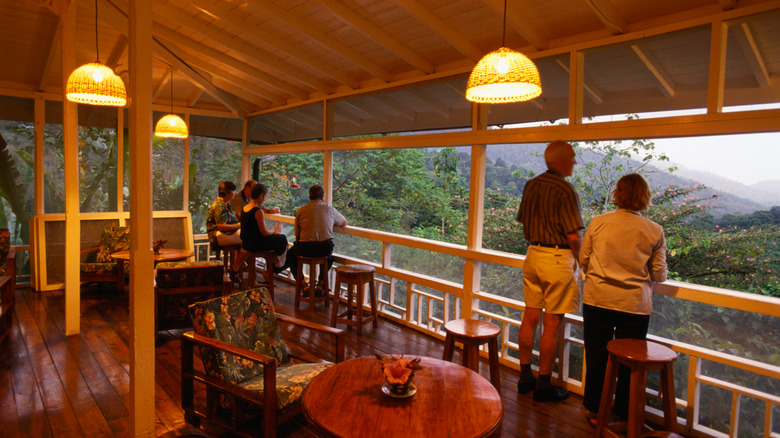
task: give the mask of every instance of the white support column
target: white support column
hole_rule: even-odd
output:
[[[481,144],[472,144],[470,178],[469,205],[469,215],[467,235],[467,249],[481,249],[482,245],[484,205],[484,192],[486,157],[486,144]],[[461,304],[461,317],[470,319],[473,306],[473,293],[479,290],[481,281],[481,261],[466,259],[464,268],[463,293]],[[476,131],[485,130],[487,125],[487,105],[472,104],[472,129]]]
[[[189,174],[190,160],[190,136],[188,135],[184,140],[183,149],[184,147],[183,156],[183,202],[182,211],[189,211],[189,184],[190,178]],[[190,114],[186,113],[184,116],[184,120],[189,130],[191,125],[190,122]]]
[[[570,125],[577,125],[582,123],[584,94],[584,54],[573,50],[570,54],[569,85],[569,107],[568,116]]]
[[[241,158],[241,182],[245,182],[252,178],[251,169],[250,155],[246,154],[245,151],[250,144],[249,129],[249,120],[246,118],[244,118],[242,128],[242,143],[241,147],[242,151]],[[238,186],[243,188],[243,185]]]
[[[125,112],[124,107],[117,108],[117,172],[116,176],[117,180],[116,195],[116,211],[123,212],[124,200],[124,151],[125,137],[124,133],[125,129]]]
[[[80,330],[80,273],[79,269],[80,251],[79,182],[78,117],[77,104],[68,101],[65,95],[67,81],[69,74],[76,68],[75,55],[76,8],[75,1],[63,6],[63,14],[60,23],[62,27],[61,34],[63,109],[63,144],[64,166],[65,208],[65,335],[71,335],[78,334]]]
[[[727,26],[721,21],[716,21],[712,23],[708,82],[707,105],[707,110],[708,114],[714,114],[722,112],[725,81],[725,72],[727,37]]]
[[[41,96],[37,96],[34,105],[34,215],[39,215],[44,214],[44,155],[45,155],[44,146],[45,112],[46,100]]]
[[[154,313],[153,255],[152,246],[152,168],[151,151],[152,129],[152,91],[154,87],[152,80],[152,0],[131,0],[129,11],[129,81],[131,106],[129,112],[130,142],[130,190],[131,194],[130,217],[131,236],[130,245],[130,404],[130,435],[137,437],[145,436],[153,437],[155,432],[155,382]]]
[[[325,202],[333,204],[333,151],[327,150],[323,152],[323,187],[325,191]],[[333,103],[327,100],[323,101],[323,140],[326,141],[332,139],[332,129],[334,117]]]

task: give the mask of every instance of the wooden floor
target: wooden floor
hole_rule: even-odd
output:
[[[16,315],[13,332],[0,347],[0,437],[70,437],[129,436],[128,298],[112,290],[93,287],[83,290],[81,335],[64,337],[63,291],[36,293],[27,288],[16,292]],[[530,395],[519,395],[516,391],[517,373],[502,367],[502,395],[505,412],[501,437],[590,437],[593,431],[585,421],[581,397],[574,396],[562,403],[535,403]],[[162,332],[156,346],[156,436],[185,426],[179,401],[180,331]],[[346,359],[378,353],[404,353],[441,357],[443,342],[382,319],[378,329],[366,328],[359,339],[353,329],[347,331]],[[276,311],[327,324],[329,313],[323,308],[293,311],[291,287],[284,283],[276,288]],[[315,437],[300,416],[280,426],[280,437]],[[284,336],[289,342],[300,338],[305,344],[319,345],[319,341],[305,338],[310,334],[289,332]],[[486,362],[481,363],[482,375],[488,378]],[[316,351],[331,360],[326,350]],[[224,431],[208,430],[216,436]]]

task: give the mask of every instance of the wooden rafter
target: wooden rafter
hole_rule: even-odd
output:
[[[760,52],[752,33],[749,27],[748,23],[743,22],[738,25],[730,27],[729,30],[733,32],[738,41],[744,55],[749,64],[760,87],[765,87],[769,86],[770,80],[770,76],[763,57]]]
[[[507,4],[507,26],[519,34],[533,47],[537,50],[544,50],[549,48],[549,40],[541,34],[535,25],[529,20],[525,18],[524,14],[520,11],[516,2],[512,2]],[[483,0],[499,17],[503,17],[504,0]],[[511,45],[508,41],[507,45]]]
[[[415,0],[393,0],[405,9],[417,20],[431,29],[444,38],[446,42],[459,51],[469,59],[476,63],[485,53],[474,45],[466,38],[461,30],[457,30],[450,27],[442,21],[433,13],[426,9]]]
[[[315,0],[338,16],[345,22],[393,53],[403,59],[411,65],[429,74],[434,72],[435,66],[430,62],[412,50],[400,43],[390,35],[385,32],[347,7],[337,0]]]
[[[106,62],[107,66],[113,69],[117,67],[122,56],[128,47],[128,38],[122,34],[116,42],[113,47]]]
[[[586,94],[595,102],[600,104],[603,100],[601,96],[601,92],[593,86],[588,84],[587,81],[584,81],[583,88]],[[560,59],[556,59],[555,62],[568,73],[570,72],[569,66]]]
[[[674,97],[676,84],[661,66],[660,62],[650,53],[644,50],[634,43],[631,48],[643,64],[646,67],[658,84],[661,91],[666,97]]]
[[[161,75],[161,76],[155,85],[152,94],[152,102],[155,102],[162,92],[165,86],[168,81],[172,81],[173,73],[172,69],[168,69],[165,74]]]
[[[439,103],[435,101],[421,91],[414,89],[410,89],[405,92],[413,97],[418,101],[431,109],[445,118],[448,119],[450,118],[450,109],[446,106]]]
[[[623,17],[615,7],[611,0],[585,0],[586,3],[605,26],[613,35],[622,34],[628,30],[628,24]]]
[[[58,14],[57,19],[56,29],[49,43],[49,48],[48,53],[44,67],[40,74],[38,83],[39,83],[38,89],[42,91],[44,88],[53,64],[57,62],[56,56],[58,52],[59,46],[57,43],[60,39],[61,34],[60,17]]]
[[[268,48],[274,48],[285,52],[312,68],[353,89],[357,89],[360,85],[358,81],[314,57],[306,54],[294,47],[270,36],[258,32],[256,28],[248,25],[238,16],[225,8],[199,0],[195,0],[200,6],[207,6],[210,13],[229,24],[229,26]],[[179,24],[183,25],[231,49],[242,53],[269,67],[296,78],[300,79],[295,67],[282,63],[269,54],[237,44],[233,38],[220,31],[216,31],[185,17]],[[318,89],[331,88],[319,80],[316,84],[310,84]],[[155,4],[155,8],[174,10],[161,5]],[[168,17],[167,12],[163,16]],[[176,12],[177,17],[181,15]]]
[[[155,24],[154,29],[155,34],[162,38],[192,51],[206,57],[211,58],[227,66],[231,67],[248,75],[264,83],[289,95],[303,99],[309,96],[307,92],[287,82],[282,81],[271,75],[255,68],[224,53],[203,44],[196,42],[177,33],[160,24]],[[282,102],[278,96],[270,100]],[[218,68],[217,71],[222,70]]]
[[[307,35],[311,40],[316,42],[326,49],[356,64],[365,71],[386,82],[392,81],[392,77],[389,71],[355,51],[339,40],[325,33],[321,32],[314,27],[307,23],[268,0],[248,0],[248,3],[256,7],[272,17],[282,21],[302,34]]]
[[[193,84],[202,89],[213,97],[237,116],[241,117],[245,117],[246,113],[244,109],[240,107],[236,99],[222,91],[204,77],[182,61],[179,57],[155,39],[153,39],[152,46],[155,53],[166,61],[170,65],[181,72],[190,79]],[[128,25],[126,12],[122,10],[117,10],[115,5],[114,7],[105,7],[101,9],[101,14],[102,18],[123,35],[128,36]],[[84,5],[90,8],[94,8],[94,5]],[[116,4],[121,2],[119,0],[115,0]]]

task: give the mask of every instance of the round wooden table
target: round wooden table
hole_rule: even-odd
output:
[[[158,253],[154,253],[154,263],[155,265],[160,262],[175,261],[181,261],[193,256],[194,252],[190,250],[182,249],[171,249],[161,248]],[[118,272],[124,272],[124,263],[130,261],[130,251],[119,251],[111,254],[112,259],[116,260],[118,264]],[[124,275],[118,275],[117,286],[119,291],[124,291]]]
[[[478,374],[460,365],[438,359],[423,357],[421,363],[423,369],[415,371],[413,383],[417,388],[415,396],[407,398],[393,398],[383,393],[382,386],[385,382],[381,369],[381,362],[374,357],[362,357],[337,364],[327,369],[312,380],[305,391],[302,403],[303,412],[310,424],[324,436],[348,437],[418,436],[423,437],[482,437],[500,434],[504,412],[500,395],[490,383]],[[411,358],[418,356],[406,355]]]

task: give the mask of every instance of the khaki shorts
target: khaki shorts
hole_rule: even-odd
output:
[[[523,267],[523,289],[525,302],[528,307],[542,309],[547,313],[554,314],[574,313],[580,310],[580,276],[579,267],[571,250],[530,246]]]

